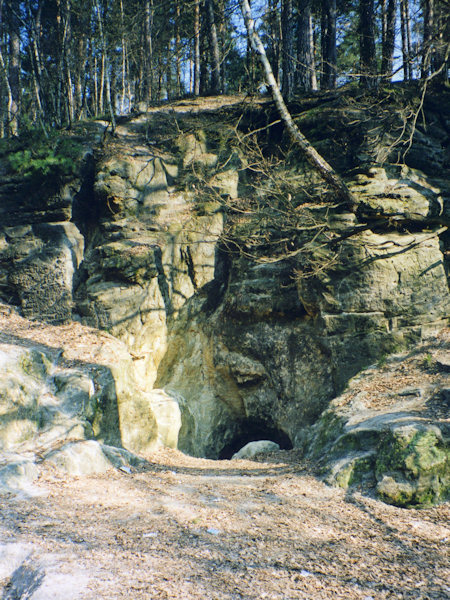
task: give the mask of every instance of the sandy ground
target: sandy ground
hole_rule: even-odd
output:
[[[295,451],[274,453],[265,457],[265,461],[214,461],[188,457],[177,451],[162,450],[150,457],[149,465],[129,473],[114,469],[104,475],[79,478],[65,477],[47,468],[38,482],[43,495],[29,498],[0,496],[0,545],[3,549],[3,560],[11,560],[5,548],[27,555],[29,560],[42,565],[47,574],[47,587],[31,596],[33,600],[79,600],[222,599],[413,599],[441,599],[450,597],[448,546],[450,538],[448,505],[422,510],[399,509],[354,492],[350,493],[328,487],[312,476]],[[14,595],[9,578],[0,579],[1,600],[31,597]]]

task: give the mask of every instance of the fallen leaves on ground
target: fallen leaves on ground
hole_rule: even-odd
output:
[[[440,599],[448,597],[448,505],[422,510],[408,510],[392,507],[358,493],[331,488],[314,478],[296,451],[281,451],[267,456],[264,461],[214,461],[189,457],[177,451],[162,450],[149,457],[149,465],[129,473],[114,469],[105,475],[79,478],[64,476],[47,467],[38,483],[47,494],[32,498],[0,497],[0,543],[28,543],[35,553],[57,554],[66,572],[87,572],[87,586],[80,590],[80,600],[221,599],[385,599]]]

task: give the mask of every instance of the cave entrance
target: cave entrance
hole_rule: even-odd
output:
[[[287,434],[282,430],[272,426],[264,422],[251,419],[247,419],[242,421],[237,432],[234,436],[231,442],[225,445],[220,452],[218,458],[221,459],[230,459],[238,451],[249,442],[261,440],[269,440],[277,443],[281,449],[288,450],[293,448],[292,442]]]

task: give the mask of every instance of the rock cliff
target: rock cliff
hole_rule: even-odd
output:
[[[19,454],[28,440],[49,445],[41,436],[49,430],[66,441],[99,439],[106,447],[119,446],[135,452],[148,452],[159,442],[198,456],[229,458],[249,441],[268,439],[287,449],[299,446],[316,459],[325,448],[329,480],[346,486],[362,478],[343,476],[346,451],[336,452],[346,426],[335,401],[353,377],[367,366],[422,342],[444,328],[450,310],[446,270],[449,212],[448,158],[448,120],[432,93],[424,105],[424,121],[412,131],[400,108],[415,97],[409,90],[398,89],[371,103],[354,91],[307,98],[291,106],[303,130],[330,161],[343,172],[359,203],[355,213],[346,213],[301,160],[282,131],[270,102],[224,98],[180,103],[124,118],[112,137],[106,122],[79,123],[70,137],[79,143],[72,170],[43,177],[17,173],[6,151],[0,163],[4,179],[0,192],[0,299],[34,321],[50,323],[55,331],[72,321],[80,339],[102,329],[114,356],[98,353],[96,360],[67,370],[58,356],[66,351],[54,332],[52,348],[21,348],[27,326],[22,324],[20,340],[4,339],[9,382],[2,396],[2,437],[4,448]],[[411,438],[432,438],[438,465],[429,478],[389,455],[368,467],[382,497],[400,504],[433,502],[446,496],[447,434],[442,419],[435,416],[413,432],[394,427],[389,416],[380,416],[378,429],[383,449],[411,444]],[[372,435],[358,434],[358,451],[365,458],[376,451]],[[23,362],[44,364],[42,373],[24,373]],[[411,486],[403,496],[391,491],[396,483]]]

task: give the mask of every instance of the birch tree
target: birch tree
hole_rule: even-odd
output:
[[[343,180],[320,154],[316,150],[302,133],[293,120],[284,100],[279,87],[276,81],[269,61],[268,60],[264,47],[255,27],[255,23],[252,16],[250,5],[248,0],[240,0],[240,6],[246,27],[249,40],[262,65],[264,71],[267,84],[271,90],[272,96],[280,115],[281,119],[287,128],[292,139],[301,153],[315,170],[319,173],[323,180],[331,186],[337,194],[340,199],[350,208],[354,210],[356,206],[356,201]]]

